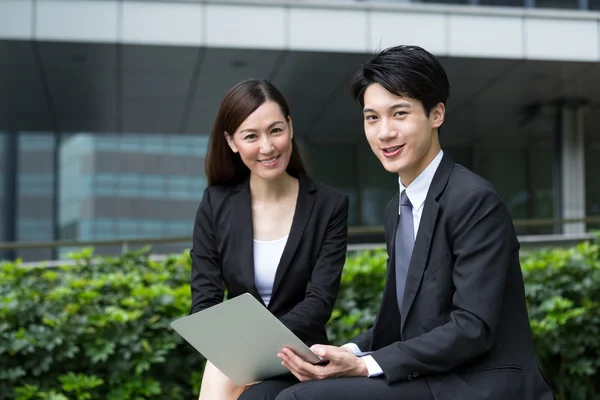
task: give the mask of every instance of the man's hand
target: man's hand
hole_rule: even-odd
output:
[[[330,362],[324,366],[314,365],[305,361],[290,349],[286,348],[281,352],[277,356],[282,360],[282,364],[294,374],[301,382],[313,380],[318,380],[330,378],[368,376],[368,372],[365,364],[363,360],[355,356],[349,349],[332,346],[320,345],[315,345],[311,349],[315,354]]]

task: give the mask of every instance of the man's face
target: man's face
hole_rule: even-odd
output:
[[[445,108],[441,102],[427,116],[421,102],[415,99],[398,96],[389,92],[379,84],[374,83],[367,88],[364,94],[364,128],[366,136],[372,150],[379,159],[387,171],[400,174],[404,186],[409,185],[425,168],[437,154],[440,149],[438,138],[437,129],[443,123]]]

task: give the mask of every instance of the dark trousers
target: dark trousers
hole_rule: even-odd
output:
[[[257,384],[250,387],[242,393],[238,400],[275,400],[279,393],[285,389],[299,382],[292,374],[287,374],[285,375],[265,380]]]
[[[409,381],[400,382],[389,385],[382,377],[371,378],[363,377],[355,377],[353,378],[341,378],[299,383],[284,390],[276,397],[276,400],[367,400],[375,399],[406,400],[434,400],[433,395],[425,379],[416,379]]]

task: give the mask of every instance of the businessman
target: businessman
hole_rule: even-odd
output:
[[[353,95],[362,107],[365,134],[371,148],[386,170],[399,175],[399,191],[385,210],[385,237],[388,255],[388,273],[382,301],[374,326],[341,348],[322,345],[313,346],[313,351],[331,362],[326,366],[316,366],[306,362],[287,348],[278,355],[284,364],[301,382],[280,393],[278,400],[299,399],[496,400],[546,400],[554,398],[552,392],[537,363],[525,300],[524,286],[519,260],[519,245],[508,210],[491,184],[462,166],[454,163],[441,149],[439,139],[440,129],[444,121],[449,88],[447,75],[438,60],[424,49],[414,46],[398,46],[382,52],[358,71],[352,86]],[[360,358],[354,354],[366,350],[371,354]]]

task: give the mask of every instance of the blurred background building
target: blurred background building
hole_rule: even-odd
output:
[[[0,0],[0,242],[33,242],[63,240],[111,240],[138,238],[190,237],[196,210],[206,184],[203,165],[211,126],[222,95],[235,83],[246,78],[268,78],[283,91],[291,106],[295,131],[314,177],[351,195],[351,243],[380,241],[384,207],[397,190],[397,178],[383,170],[364,140],[360,107],[351,100],[348,89],[351,75],[378,50],[398,44],[417,44],[439,56],[453,85],[441,138],[443,147],[455,160],[492,181],[508,205],[520,235],[564,234],[579,235],[600,226],[593,223],[547,223],[546,219],[583,219],[600,215],[600,186],[594,172],[600,170],[600,63],[600,0],[368,0],[262,0]],[[38,260],[59,257],[69,248],[8,250],[0,257]],[[154,246],[157,252],[178,251],[190,246],[190,239],[180,243]],[[105,247],[98,252],[115,252],[120,247]]]

